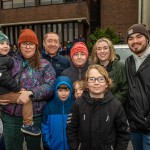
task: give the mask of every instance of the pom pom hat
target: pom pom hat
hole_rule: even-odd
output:
[[[3,33],[0,31],[0,42],[8,41],[9,43],[9,40],[7,36]]]
[[[140,24],[135,24],[133,25],[128,29],[126,41],[128,42],[128,40],[129,36],[135,33],[139,33],[145,36],[148,40],[149,42],[150,38],[150,35],[148,31],[147,30],[144,25]]]
[[[73,59],[72,58],[75,53],[80,52],[85,53],[85,54],[88,59],[88,50],[86,46],[83,42],[79,42],[75,43],[73,47],[72,46],[70,54],[72,61]]]
[[[39,45],[39,43],[36,35],[35,32],[31,31],[33,30],[27,29],[23,29],[21,32],[21,33],[18,40],[18,46],[20,46],[20,43],[25,42],[30,42],[35,43],[38,47]]]

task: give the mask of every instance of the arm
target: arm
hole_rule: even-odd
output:
[[[129,135],[130,131],[129,126],[125,113],[121,104],[120,105],[116,113],[115,125],[116,129],[116,139],[115,150],[127,150],[129,139],[130,141],[130,133]]]
[[[68,141],[70,148],[70,150],[76,150],[78,149],[79,139],[78,141],[79,137],[78,133],[79,131],[79,109],[77,105],[79,105],[75,102],[70,113],[69,112],[67,123],[67,127],[66,129]]]
[[[48,118],[48,111],[47,113],[48,104],[44,110],[42,118],[41,128],[42,132],[42,137],[43,145],[48,148],[50,149],[51,145],[50,147],[51,144],[50,143],[50,125],[47,118]]]

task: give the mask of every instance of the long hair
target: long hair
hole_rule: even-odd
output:
[[[101,39],[97,40],[93,47],[92,52],[91,59],[95,64],[96,62],[96,64],[100,62],[99,58],[98,58],[96,53],[97,49],[99,43],[104,41],[105,42],[107,43],[110,51],[110,56],[109,60],[112,61],[113,61],[117,58],[116,55],[116,54],[113,44],[109,39],[105,38],[99,38]]]

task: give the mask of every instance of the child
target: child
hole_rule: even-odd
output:
[[[74,95],[76,99],[82,96],[84,89],[84,81],[82,80],[78,80],[73,83]]]
[[[18,92],[22,91],[22,92],[26,89],[21,88],[15,81],[15,80],[11,75],[11,71],[13,67],[14,63],[12,58],[8,55],[10,48],[9,44],[9,40],[7,36],[3,33],[0,30],[0,99],[6,99],[10,100],[9,103],[18,103],[18,98],[20,95],[20,93],[12,93],[14,92]],[[32,101],[30,100],[27,104],[23,105],[23,108],[22,112],[24,116],[24,120],[23,121],[24,123],[21,129],[22,132],[28,134],[35,136],[37,136],[41,134],[41,132],[39,128],[33,126],[33,118]],[[11,92],[12,96],[9,95],[7,98],[7,93],[9,93]],[[32,112],[30,115],[29,112]],[[31,97],[33,96],[31,95],[30,95]]]
[[[50,150],[69,150],[66,134],[66,124],[69,112],[74,102],[73,98],[72,97],[72,82],[69,77],[63,76],[59,76],[55,82],[55,86],[54,93],[55,91],[54,97],[47,105],[44,111],[42,121],[42,131],[43,145]]]
[[[78,149],[83,150],[126,150],[128,145],[129,139],[129,128],[124,110],[120,102],[117,100],[115,98],[109,90],[112,86],[112,82],[108,75],[107,71],[99,65],[90,65],[85,75],[85,84],[87,89],[79,99],[79,100],[75,102],[69,115],[67,122],[67,135],[70,148],[72,150]]]
[[[77,44],[76,42],[72,48],[71,47],[70,58],[70,67],[63,71],[62,74],[63,75],[70,77],[70,78],[74,83],[74,81],[83,79],[85,73],[88,67],[88,50],[85,44],[86,43],[81,42],[77,42]]]

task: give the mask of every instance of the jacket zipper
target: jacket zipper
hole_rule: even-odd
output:
[[[63,137],[64,149],[65,150],[65,145],[64,141],[65,143],[64,138],[64,102],[63,104],[63,112],[62,119],[63,131]]]
[[[79,150],[80,150],[81,144],[80,142],[78,149]]]

